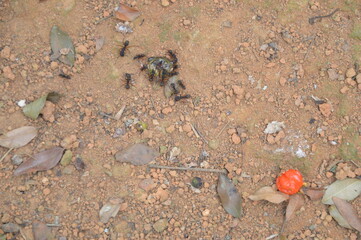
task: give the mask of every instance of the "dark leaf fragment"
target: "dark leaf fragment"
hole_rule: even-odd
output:
[[[36,154],[30,159],[28,161],[24,162],[15,170],[14,175],[16,176],[21,175],[27,173],[41,171],[48,170],[56,166],[60,160],[63,154],[64,149],[60,147],[56,147],[49,149]]]
[[[235,187],[231,181],[226,175],[222,174],[219,177],[219,179],[217,189],[218,194],[220,198],[222,205],[226,211],[234,217],[239,218],[242,216],[242,199],[240,195]]]
[[[346,200],[336,197],[332,197],[332,200],[337,208],[337,209],[341,215],[347,222],[350,226],[361,232],[361,220],[358,216],[357,212],[350,203],[349,204]]]

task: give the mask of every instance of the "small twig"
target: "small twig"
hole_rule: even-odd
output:
[[[360,164],[359,166],[357,163],[352,160],[349,160],[358,168],[360,168]]]
[[[278,234],[274,234],[269,236],[265,239],[268,240],[272,239],[278,236],[280,235]]]
[[[259,62],[259,58],[258,57],[254,51],[252,47],[251,50],[257,61]]]
[[[155,106],[154,101],[151,95],[150,97],[151,103],[154,110],[157,115],[158,118],[160,118],[160,115],[159,115]]]
[[[190,124],[192,129],[195,134],[197,138],[200,138],[200,135],[199,135],[197,130],[195,128],[193,124]]]
[[[96,25],[102,22],[103,21],[104,21],[114,16],[114,15],[112,12],[110,15],[99,20],[95,22]]]
[[[313,40],[311,41],[307,48],[306,54],[305,55],[303,59],[303,61],[305,61],[308,55],[309,51],[311,47],[315,41],[317,37],[318,36],[314,36]]]
[[[123,105],[121,109],[117,112],[114,118],[117,120],[121,120],[120,119],[125,109],[126,105]]]
[[[316,20],[319,19],[323,18],[332,17],[336,12],[340,10],[338,7],[337,9],[336,9],[331,13],[327,15],[321,16],[317,16],[309,18],[309,24],[314,25],[312,24],[316,23]]]
[[[282,226],[279,233],[279,236],[281,236],[284,230],[285,226],[287,222],[285,218],[282,224]]]
[[[216,138],[218,138],[229,124],[230,122],[229,120],[225,125],[220,131],[217,135]]]
[[[228,174],[226,170],[212,169],[196,168],[178,167],[176,167],[164,166],[151,164],[147,166],[150,168],[164,169],[175,170],[193,171],[207,172],[218,173]]]
[[[199,131],[192,123],[191,126],[191,127],[193,131],[197,137],[197,138],[201,138],[203,142],[206,142],[204,143],[208,144],[208,142],[204,137]]]
[[[20,229],[20,232],[21,236],[25,239],[23,240],[28,240],[26,236],[23,231],[23,229]]]
[[[15,148],[10,148],[2,157],[0,160],[0,164],[3,160],[4,158],[5,160],[5,157]]]
[[[97,113],[101,116],[116,120],[117,120],[117,119],[109,114],[102,112]]]
[[[46,224],[46,226],[51,227],[60,227],[63,225],[59,224]]]

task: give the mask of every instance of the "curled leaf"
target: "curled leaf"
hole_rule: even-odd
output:
[[[300,194],[293,194],[292,196],[291,194],[286,210],[285,221],[288,221],[294,216],[295,212],[299,210],[304,204],[304,197]]]
[[[14,175],[16,176],[32,172],[48,170],[56,166],[59,161],[60,161],[63,154],[64,149],[60,147],[55,147],[48,150],[43,151],[34,155],[32,158],[25,162],[24,162],[15,170]]]
[[[37,131],[35,127],[29,126],[24,126],[19,128],[18,128],[11,131],[1,136],[0,137],[0,146],[2,146],[8,148],[18,148],[24,146],[30,142],[37,134]]]
[[[99,213],[100,221],[103,223],[107,223],[110,219],[111,217],[115,217],[119,211],[120,209],[120,204],[122,203],[122,199],[118,198],[112,198],[101,208]]]
[[[358,216],[357,212],[350,203],[349,203],[345,200],[338,197],[332,197],[332,199],[337,209],[341,215],[347,222],[350,226],[361,232],[361,220]]]
[[[47,97],[47,95],[45,95],[41,97],[33,102],[32,102],[28,104],[23,108],[23,112],[25,116],[29,117],[34,120],[38,117],[45,104]]]
[[[51,229],[45,224],[39,221],[35,221],[32,225],[33,234],[34,240],[50,240],[54,239],[54,238],[51,233]]]
[[[349,224],[342,216],[335,205],[331,205],[329,208],[329,212],[331,216],[335,219],[340,226],[350,229],[353,229]]]
[[[312,201],[316,201],[322,199],[323,196],[325,192],[323,189],[313,189],[304,187],[303,189],[302,187],[302,190]]]
[[[64,32],[57,26],[53,26],[50,33],[50,39],[51,47],[53,54],[51,57],[52,61],[57,59],[65,64],[70,65],[68,66],[73,66],[75,61],[75,49],[71,39],[68,34]]]
[[[95,45],[96,51],[99,51],[103,46],[105,42],[105,38],[102,36],[97,37],[95,38],[96,46]]]
[[[332,198],[335,197],[350,201],[356,198],[361,192],[361,179],[347,178],[342,180],[338,180],[331,184],[326,191],[322,199],[322,203],[332,205],[333,203]]]
[[[239,218],[242,216],[242,199],[240,195],[235,187],[231,181],[226,175],[222,174],[219,177],[219,179],[217,189],[218,194],[220,198],[222,205],[226,211],[234,217]]]
[[[56,92],[50,92],[47,96],[46,100],[51,102],[55,104],[56,103],[58,103],[62,95]]]
[[[250,199],[254,201],[265,200],[269,201],[270,202],[278,204],[289,199],[289,195],[285,194],[281,192],[277,191],[271,187],[267,186],[265,187],[263,187],[256,191],[254,194],[249,196]]]
[[[120,3],[119,8],[118,6],[115,10],[115,17],[120,20],[123,21],[129,21],[129,22],[133,21],[138,17],[140,16],[140,12],[136,9],[128,6],[124,4]]]

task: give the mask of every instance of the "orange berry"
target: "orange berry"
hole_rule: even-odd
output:
[[[302,174],[297,170],[291,169],[283,173],[277,178],[276,183],[278,190],[289,195],[295,194],[295,193],[299,192],[299,191],[303,185],[303,179]]]

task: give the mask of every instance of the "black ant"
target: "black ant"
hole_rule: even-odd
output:
[[[154,70],[151,70],[149,74],[149,81],[153,82],[152,81],[154,80],[155,72]]]
[[[186,88],[182,80],[178,80],[178,82],[177,82],[179,86],[183,89],[187,89]]]
[[[172,90],[174,94],[178,94],[179,92],[176,88],[176,87],[175,83],[171,83],[170,85]]]
[[[134,56],[133,60],[139,59],[145,57],[145,54],[139,54],[135,56]]]
[[[172,50],[168,50],[168,54],[171,56],[172,60],[172,61],[175,65],[178,61],[178,59],[176,55]]]
[[[125,78],[126,82],[125,87],[126,89],[130,89],[130,83],[132,79],[131,78],[131,74],[127,73],[125,73]]]
[[[183,99],[187,99],[191,97],[188,93],[187,95],[175,96],[174,100],[177,102],[178,101],[182,100]]]
[[[63,73],[60,73],[59,76],[66,79],[71,79],[71,76]]]
[[[140,70],[143,71],[147,69],[148,69],[147,65],[143,64]]]
[[[124,43],[124,44],[121,50],[120,51],[120,56],[123,57],[125,56],[125,52],[128,45],[129,45],[129,41],[127,39]]]

